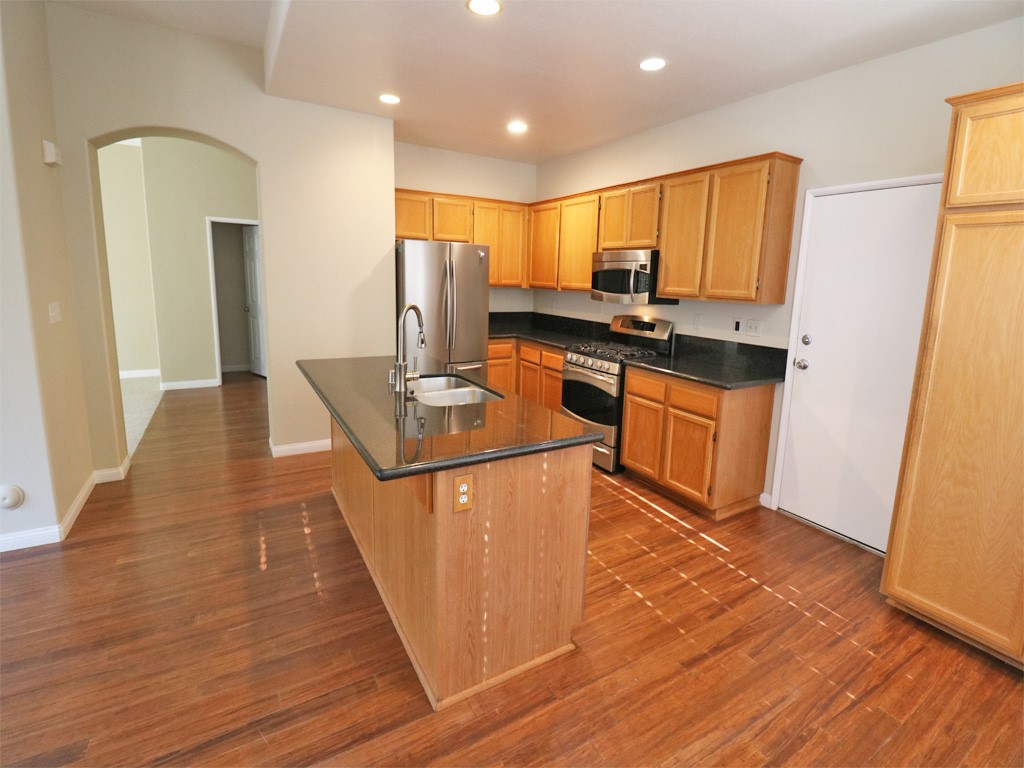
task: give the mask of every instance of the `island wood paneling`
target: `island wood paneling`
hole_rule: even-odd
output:
[[[887,605],[878,591],[880,558],[765,508],[715,524],[628,477],[593,470],[584,620],[573,635],[577,650],[438,712],[432,710],[330,492],[331,467],[328,453],[270,458],[264,379],[228,373],[221,388],[166,391],[124,482],[97,485],[64,543],[0,554],[0,747],[4,765],[589,765],[1021,766],[1024,762],[1024,695],[1019,671]]]

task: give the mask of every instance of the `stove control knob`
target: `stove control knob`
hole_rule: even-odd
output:
[[[604,362],[603,365],[604,370],[609,370],[610,366],[608,362]]]
[[[573,354],[567,354],[566,358],[568,362],[575,362],[575,355]]]

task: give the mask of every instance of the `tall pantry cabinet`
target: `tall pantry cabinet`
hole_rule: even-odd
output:
[[[1024,82],[1009,86],[949,99],[953,112],[938,230],[914,390],[881,589],[893,604],[1019,666],[1024,660]]]

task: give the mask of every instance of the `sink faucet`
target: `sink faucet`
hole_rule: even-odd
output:
[[[405,306],[399,316],[398,327],[397,355],[394,369],[389,374],[389,383],[392,384],[396,393],[405,393],[408,381],[419,379],[419,372],[407,373],[407,366],[405,352],[405,319],[410,310],[415,313],[419,327],[417,339],[417,347],[422,349],[426,346],[425,342],[423,318],[420,308],[415,304],[410,303]]]

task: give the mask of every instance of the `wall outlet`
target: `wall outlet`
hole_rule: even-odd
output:
[[[733,332],[737,334],[741,333],[742,329],[742,319],[733,319]]]
[[[473,506],[474,484],[474,478],[472,474],[454,477],[454,511],[457,512],[470,510]]]
[[[60,302],[52,302],[48,306],[49,318],[50,324],[55,324],[61,321],[62,318]]]
[[[761,336],[762,330],[762,321],[758,319],[746,319],[745,332],[747,336],[757,337]]]
[[[693,318],[693,325],[694,329],[699,330],[703,329],[704,326],[703,315],[702,313],[694,313]]]

